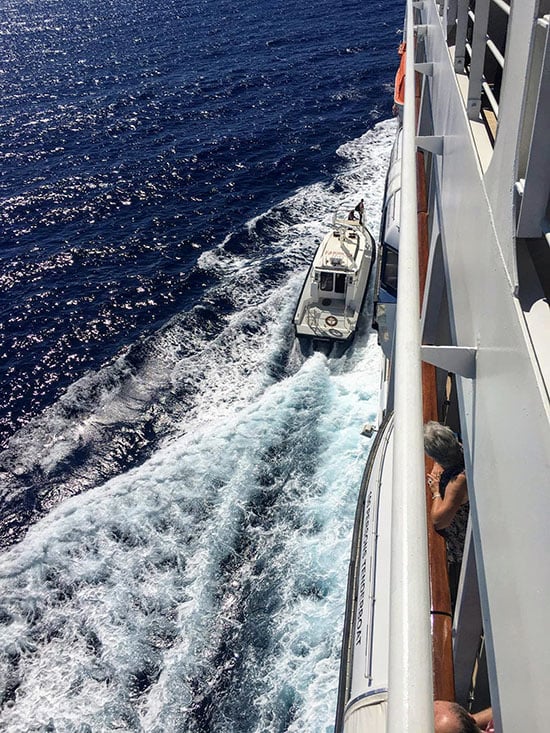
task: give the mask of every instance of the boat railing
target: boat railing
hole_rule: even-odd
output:
[[[399,267],[399,291],[396,316],[393,492],[392,517],[391,586],[388,716],[388,733],[407,731],[433,731],[433,696],[426,507],[425,503],[420,342],[419,283],[416,172],[416,124],[414,54],[410,52],[415,46],[413,0],[408,0],[406,14],[407,57],[403,127],[401,221]]]
[[[501,81],[505,63],[505,46],[511,6],[509,0],[486,0],[475,4],[469,0],[461,0],[451,5],[440,3],[440,12],[447,15],[447,29],[455,29],[451,36],[455,45],[454,56],[455,72],[468,75],[467,113],[470,120],[478,120],[481,114],[494,139],[496,134],[499,111]]]

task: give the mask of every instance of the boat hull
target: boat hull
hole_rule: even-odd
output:
[[[357,221],[340,221],[321,243],[306,277],[293,319],[295,331],[303,350],[311,345],[318,348],[325,342],[350,345],[355,335],[369,284],[375,253],[374,240],[370,232]]]
[[[338,706],[335,729],[336,733],[364,730],[373,733],[385,733],[387,712],[390,587],[391,526],[393,444],[393,414],[389,413],[380,427],[366,467],[358,502],[349,568],[347,602],[343,637]]]

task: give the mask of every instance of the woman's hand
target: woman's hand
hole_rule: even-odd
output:
[[[443,472],[443,468],[439,464],[434,462],[431,472],[426,477],[428,485],[432,491],[437,491],[440,479]]]
[[[427,482],[429,487],[432,488],[436,487],[439,483],[441,476],[441,472],[433,468],[431,473],[427,475]]]

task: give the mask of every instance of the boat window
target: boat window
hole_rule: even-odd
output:
[[[381,283],[383,288],[392,295],[397,296],[398,252],[390,247],[384,245],[383,250],[381,272]]]
[[[320,272],[320,290],[325,291],[333,291],[333,274],[328,272]]]
[[[345,291],[346,275],[342,273],[335,273],[335,292],[340,293],[344,293]]]

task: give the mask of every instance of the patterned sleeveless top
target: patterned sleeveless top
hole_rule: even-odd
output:
[[[451,524],[446,528],[438,532],[446,539],[447,559],[449,563],[460,563],[462,559],[469,513],[469,502],[460,506]],[[444,497],[446,487],[450,482],[464,471],[464,463],[444,470],[440,478],[439,489],[442,497]]]

